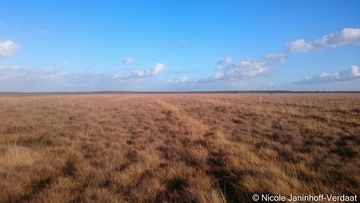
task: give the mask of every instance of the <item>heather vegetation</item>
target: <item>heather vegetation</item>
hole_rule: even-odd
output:
[[[143,95],[121,94],[115,95],[106,94],[102,95],[0,95],[0,202],[252,202],[251,197],[254,193],[275,195],[304,194],[337,194],[360,195],[360,94],[161,94]]]

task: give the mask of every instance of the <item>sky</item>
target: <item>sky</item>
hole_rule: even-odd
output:
[[[173,1],[169,0],[119,0],[115,1],[65,0],[60,1],[50,0],[2,0],[0,6],[0,92],[57,92],[108,91],[200,91],[245,90],[342,91],[360,91],[360,0],[309,0],[295,1],[273,0],[214,0],[210,1],[192,0]]]

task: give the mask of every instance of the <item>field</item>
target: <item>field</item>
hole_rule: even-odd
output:
[[[76,95],[0,95],[0,202],[7,202],[252,202],[251,198],[253,194],[289,195],[313,194],[360,195],[360,94],[142,94],[107,94],[91,95],[80,94]]]

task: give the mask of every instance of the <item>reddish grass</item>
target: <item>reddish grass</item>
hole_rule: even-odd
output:
[[[0,202],[251,202],[252,193],[260,193],[290,195],[312,194],[316,195],[322,193],[360,195],[360,95],[356,94],[177,94],[173,95],[25,95],[0,96]]]

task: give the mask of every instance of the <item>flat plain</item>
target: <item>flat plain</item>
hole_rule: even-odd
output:
[[[67,95],[0,95],[0,202],[251,202],[252,194],[291,195],[313,194],[360,195],[360,94],[97,94],[72,94]]]

